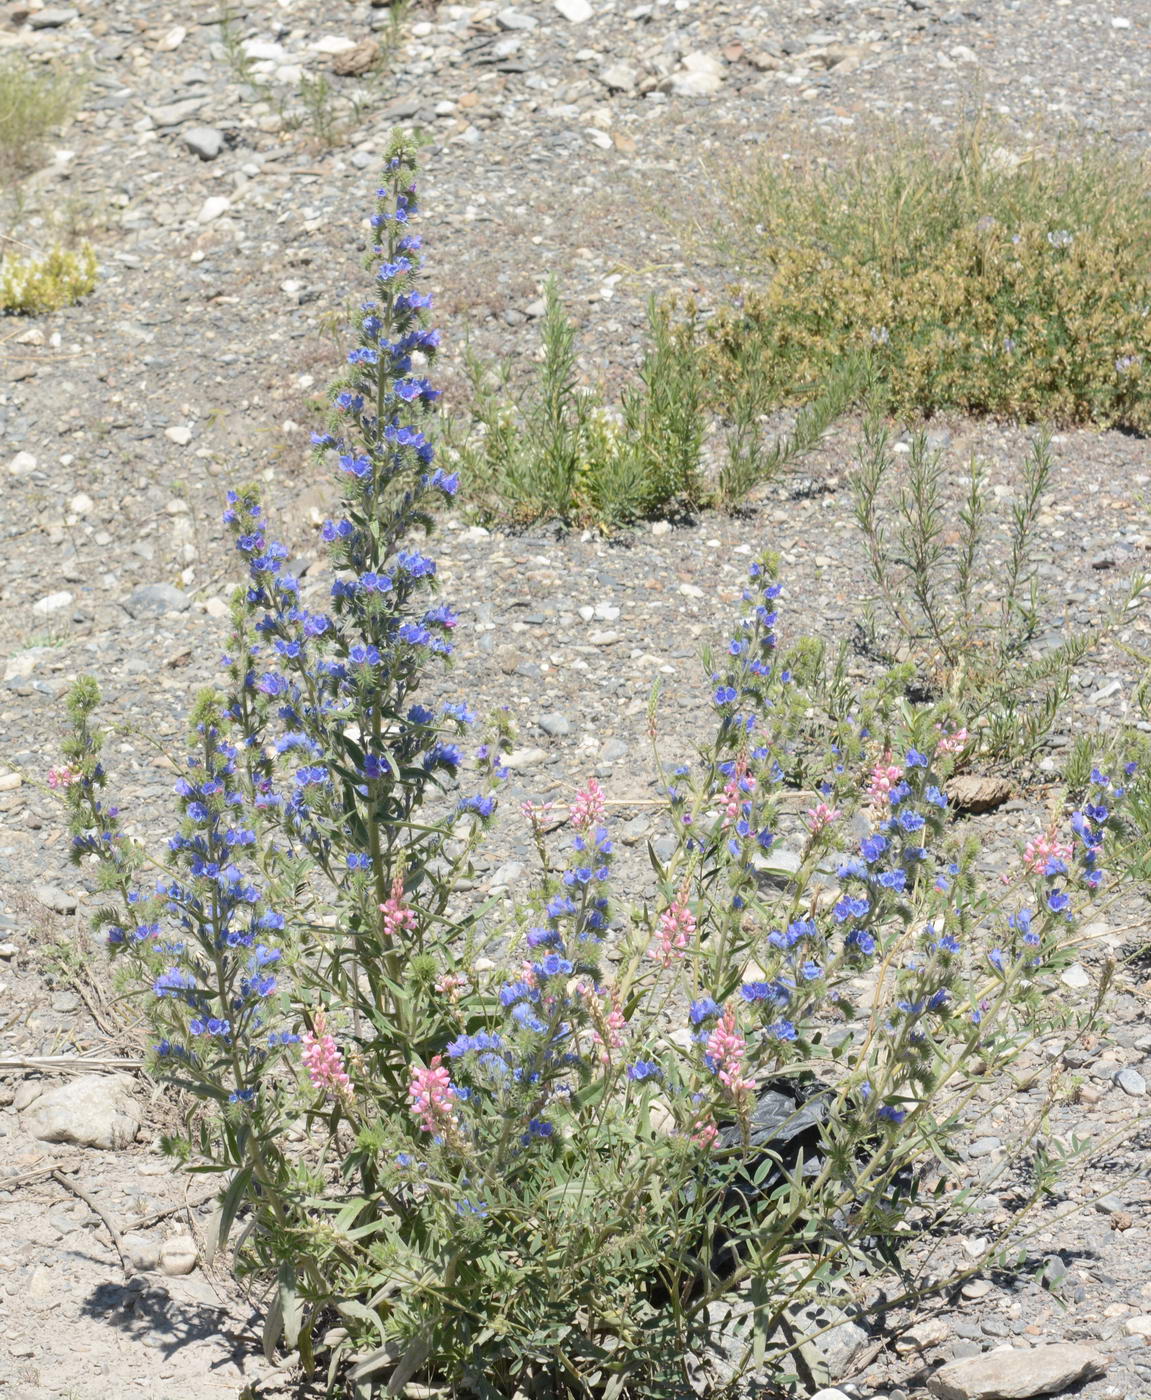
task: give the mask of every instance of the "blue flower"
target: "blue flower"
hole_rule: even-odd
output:
[[[699,1025],[704,1021],[720,1014],[720,1007],[712,997],[704,997],[691,1003],[689,1009],[689,1016],[693,1025]]]
[[[632,1081],[640,1082],[661,1077],[662,1072],[657,1062],[639,1059],[627,1068],[627,1078]]]

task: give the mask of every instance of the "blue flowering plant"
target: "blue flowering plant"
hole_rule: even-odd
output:
[[[286,1346],[337,1393],[398,1395],[415,1385],[471,1398],[678,1396],[725,1353],[781,1382],[796,1371],[793,1311],[814,1298],[846,1305],[863,1270],[899,1272],[914,1220],[937,1220],[919,1197],[920,1167],[945,1162],[974,1091],[1058,1015],[1049,989],[1082,907],[1104,883],[1099,863],[1115,793],[1103,774],[1070,829],[1025,852],[1013,886],[986,889],[971,844],[955,840],[943,784],[961,741],[943,722],[864,697],[827,725],[823,784],[796,809],[796,781],[815,764],[803,671],[780,653],[776,629],[781,585],[768,558],[752,566],[740,622],[709,682],[715,736],[664,792],[675,848],[655,865],[657,896],[637,903],[621,888],[604,792],[590,779],[566,811],[562,854],[538,808],[525,812],[543,860],[537,889],[502,913],[471,898],[470,860],[497,818],[504,732],[468,739],[474,716],[461,704],[435,700],[435,668],[450,659],[455,615],[440,600],[422,535],[457,481],[437,465],[429,434],[436,333],[426,327],[412,150],[397,142],[373,219],[372,284],[320,448],[337,461],[342,508],[324,528],[333,567],[325,580],[295,578],[252,490],[231,493],[225,514],[247,577],[235,598],[224,685],[198,699],[175,791],[180,821],[163,854],[142,849],[107,802],[92,682],[77,687],[62,765],[48,776],[69,804],[76,860],[95,867],[105,901],[96,918],[155,1029],[153,1071],[183,1091],[188,1127],[167,1145],[191,1170],[221,1178],[213,1244],[265,1290],[268,1354]]]

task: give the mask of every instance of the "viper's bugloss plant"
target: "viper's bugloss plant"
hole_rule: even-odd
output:
[[[396,144],[373,223],[372,288],[320,448],[337,458],[343,508],[324,528],[333,562],[325,597],[291,577],[252,491],[232,492],[226,514],[249,577],[236,599],[225,688],[196,702],[189,755],[175,788],[181,816],[155,882],[104,796],[91,682],[74,694],[74,732],[49,780],[71,807],[76,859],[96,862],[121,907],[96,916],[149,1009],[156,1073],[187,1092],[189,1130],[168,1145],[192,1170],[222,1174],[217,1242],[233,1233],[236,1265],[267,1290],[266,1346],[296,1349],[306,1369],[324,1365],[332,1393],[398,1395],[412,1384],[484,1400],[516,1396],[679,1396],[690,1377],[707,1389],[754,1363],[778,1384],[801,1370],[785,1320],[811,1299],[846,1307],[863,1273],[899,1273],[912,1225],[946,1211],[921,1191],[920,1166],[945,1162],[971,1096],[1064,1010],[1047,993],[1082,904],[1096,892],[1112,785],[1099,773],[1068,833],[1040,833],[1009,886],[982,887],[970,843],[954,841],[942,784],[962,740],[925,710],[849,708],[823,732],[825,777],[801,816],[787,810],[788,782],[815,763],[802,678],[776,644],[778,582],[768,560],[752,566],[740,620],[708,682],[717,735],[692,767],[669,776],[665,807],[678,839],[657,869],[660,897],[638,908],[620,885],[604,793],[590,780],[570,807],[562,857],[535,808],[524,813],[543,858],[539,887],[507,915],[470,903],[463,874],[497,812],[501,735],[472,748],[466,706],[428,703],[429,670],[450,657],[455,614],[435,597],[436,569],[419,542],[434,502],[456,491],[426,435],[437,334],[426,328],[412,151]],[[799,841],[799,863],[780,876],[778,846]]]

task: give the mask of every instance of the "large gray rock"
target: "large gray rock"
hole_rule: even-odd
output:
[[[187,594],[167,583],[139,585],[125,599],[123,605],[128,613],[134,618],[163,615],[168,612],[184,611],[190,606],[191,600]]]
[[[1106,1370],[1107,1362],[1091,1349],[1075,1344],[1065,1343],[1026,1349],[1004,1349],[947,1364],[928,1380],[928,1390],[939,1400],[1028,1400],[1032,1397],[1059,1394],[1081,1381],[1102,1375]]]
[[[182,132],[182,140],[189,150],[205,161],[210,161],[218,157],[223,147],[224,139],[222,132],[211,126],[193,126]]]
[[[135,1138],[141,1125],[141,1112],[132,1094],[133,1080],[127,1075],[104,1076],[94,1074],[52,1086],[40,1093],[23,1112],[20,1126],[31,1136],[41,1141],[107,1149],[119,1149],[128,1146]]]

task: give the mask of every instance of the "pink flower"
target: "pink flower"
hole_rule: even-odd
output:
[[[730,1004],[725,1008],[720,1021],[710,1035],[706,1045],[706,1052],[719,1080],[729,1091],[736,1098],[754,1087],[754,1081],[744,1075],[744,1058],[746,1051],[746,1041],[737,1028],[734,1010]]]
[[[756,779],[747,773],[745,761],[740,760],[736,770],[724,787],[720,803],[720,811],[725,829],[733,825],[740,819],[745,801],[756,789]]]
[[[79,781],[80,775],[67,766],[49,768],[47,776],[47,781],[50,788],[54,790],[67,788]]]
[[[889,804],[891,791],[903,779],[903,768],[889,762],[891,756],[889,752],[882,760],[873,767],[867,795],[872,802],[880,807]]]
[[[413,1066],[408,1093],[411,1112],[419,1119],[422,1130],[431,1133],[440,1133],[458,1126],[454,1105],[455,1093],[451,1085],[449,1071],[442,1063],[442,1056],[436,1055],[427,1067]]]
[[[694,914],[684,902],[676,901],[661,913],[658,922],[658,943],[649,948],[649,956],[658,957],[664,967],[669,967],[677,958],[681,958],[696,932],[697,924]]]
[[[808,809],[809,827],[812,835],[816,835],[842,817],[841,810],[831,808],[827,803],[820,801],[815,807]]]
[[[385,938],[392,939],[405,930],[413,930],[416,926],[416,917],[413,911],[403,904],[403,878],[398,875],[393,882],[389,899],[378,906],[384,916],[383,929]]]
[[[333,1038],[326,1030],[325,1018],[322,1012],[315,1016],[315,1034],[306,1030],[301,1035],[302,1047],[301,1060],[314,1087],[333,1097],[345,1096],[351,1097],[353,1090],[350,1079],[346,1072],[342,1055]]]
[[[1023,863],[1026,869],[1034,873],[1047,875],[1049,862],[1056,861],[1066,863],[1072,858],[1072,848],[1070,844],[1059,840],[1056,828],[1052,827],[1045,833],[1032,839],[1024,850]]]
[[[600,999],[600,993],[588,983],[582,983],[578,990],[586,998],[593,1021],[592,1043],[599,1047],[599,1059],[604,1066],[611,1063],[611,1052],[624,1046],[627,1028],[627,1021],[615,991],[610,993],[610,1010],[605,1011]]]
[[[714,1122],[708,1117],[701,1117],[695,1121],[689,1138],[693,1143],[702,1148],[710,1148],[718,1137],[718,1130]]]
[[[948,734],[943,732],[942,724],[935,726],[941,735],[936,748],[937,755],[949,755],[960,751],[967,744],[969,736],[965,727]]]
[[[584,787],[577,792],[570,809],[570,822],[578,830],[586,830],[602,820],[606,809],[606,801],[605,796],[597,780],[593,777],[588,779]]]

